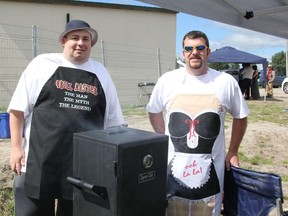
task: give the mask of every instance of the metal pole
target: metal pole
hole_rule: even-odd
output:
[[[286,39],[286,77],[288,77],[288,39]]]
[[[160,54],[160,50],[161,49],[157,48],[157,56],[158,70],[158,76],[160,77],[162,75],[161,71],[161,67]]]
[[[104,42],[105,41],[101,40],[101,53],[102,59],[102,63],[105,67],[105,61],[104,48]]]
[[[32,28],[32,58],[35,58],[37,55],[37,48],[36,44],[37,36],[37,29],[35,25],[33,25]]]

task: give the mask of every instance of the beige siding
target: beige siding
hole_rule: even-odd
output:
[[[176,41],[176,14],[170,11],[152,10],[146,9],[142,7],[110,7],[106,5],[99,7],[98,4],[90,4],[87,6],[83,4],[76,5],[68,2],[60,4],[38,3],[32,3],[24,1],[0,1],[0,38],[1,36],[0,48],[2,49],[0,65],[0,76],[18,81],[20,74],[32,58],[31,41],[31,28],[34,24],[37,28],[37,54],[49,52],[61,52],[61,48],[58,42],[58,36],[63,30],[66,23],[66,17],[68,13],[71,19],[82,19],[87,21],[93,28],[97,29],[99,36],[98,42],[93,49],[92,57],[101,62],[107,67],[118,90],[120,101],[123,106],[138,105],[142,105],[146,103],[145,97],[145,91],[151,91],[151,88],[138,88],[138,82],[156,82],[159,75],[164,73],[168,70],[174,69],[175,65]],[[15,84],[11,84],[7,97],[12,94]],[[157,48],[160,52],[160,68],[158,64],[158,57]],[[5,100],[0,106],[9,102],[10,98]],[[6,87],[0,86],[0,91],[5,91]],[[10,46],[3,53],[3,46]],[[12,35],[18,35],[16,39]],[[19,65],[15,69],[15,63]]]

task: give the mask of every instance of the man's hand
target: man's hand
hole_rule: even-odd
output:
[[[13,147],[11,148],[10,159],[10,164],[11,170],[15,172],[17,175],[21,175],[21,167],[25,165],[25,157],[24,152],[22,148],[23,147]]]
[[[231,164],[232,165],[236,167],[237,167],[241,166],[239,165],[238,154],[236,153],[234,153],[230,151],[228,151],[228,152],[225,159],[226,168],[229,172],[230,168]]]

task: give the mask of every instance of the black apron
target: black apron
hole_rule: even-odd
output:
[[[39,199],[62,198],[72,200],[72,187],[66,180],[67,176],[72,176],[73,168],[73,133],[98,129],[102,129],[104,124],[104,119],[106,104],[105,94],[100,82],[95,74],[83,70],[63,67],[58,67],[55,72],[42,88],[33,110],[28,158],[27,163],[27,169],[25,181],[25,192],[28,197]]]

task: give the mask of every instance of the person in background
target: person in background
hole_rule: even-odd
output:
[[[266,91],[267,93],[266,97],[271,97],[272,99],[273,95],[273,82],[275,78],[275,72],[271,64],[269,64],[268,67],[266,77],[267,84],[266,87],[267,91]]]
[[[243,82],[243,76],[242,72],[244,69],[244,63],[242,63],[241,66],[243,66],[239,69],[238,78],[238,83],[240,88],[242,92],[242,94],[244,90],[241,89],[244,89]]]
[[[259,77],[259,73],[257,69],[257,65],[253,65],[252,67],[253,71],[252,81],[251,90],[251,95],[253,99],[253,100],[257,100],[260,99],[259,87],[258,82]]]
[[[11,168],[16,174],[14,182],[15,216],[50,216],[55,215],[55,199],[57,199],[56,216],[72,216],[73,212],[72,193],[74,188],[66,181],[67,177],[73,175],[73,133],[116,126],[124,123],[122,112],[115,87],[108,72],[104,66],[90,58],[91,49],[97,41],[98,36],[97,31],[91,28],[89,24],[81,20],[72,20],[66,24],[65,31],[60,34],[59,41],[63,49],[63,53],[42,54],[34,58],[29,64],[21,76],[8,108],[10,114],[11,148],[10,164]],[[25,137],[22,144],[23,124],[25,129]]]
[[[248,63],[244,63],[244,68],[241,72],[241,74],[243,77],[243,84],[241,89],[244,96],[246,100],[249,100],[250,98],[251,84],[252,82],[253,70],[250,64]]]
[[[168,169],[167,192],[169,197],[167,211],[167,215],[179,215],[183,216],[194,215],[212,215],[216,216],[220,215],[222,201],[225,164],[229,171],[231,165],[239,167],[238,152],[239,146],[244,135],[246,129],[249,110],[236,80],[228,74],[224,73],[208,68],[208,58],[211,52],[206,34],[200,31],[191,31],[185,35],[182,42],[183,54],[185,60],[186,66],[163,74],[158,80],[154,88],[149,102],[146,108],[148,112],[151,124],[156,132],[169,135]],[[229,147],[225,158],[225,117],[228,112],[233,116],[232,131]],[[165,122],[164,119],[163,112],[165,112]]]

